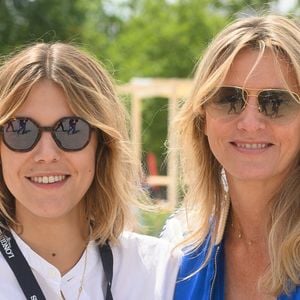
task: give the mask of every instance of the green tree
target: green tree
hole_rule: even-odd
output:
[[[62,1],[58,0],[1,0],[0,5],[0,53],[6,53],[21,45],[39,41],[64,41],[80,43],[84,43],[86,34],[85,30],[89,21],[90,14],[94,7],[90,2],[81,0],[66,0]],[[101,5],[97,5],[100,20],[101,14],[105,14],[101,10]],[[97,3],[100,1],[91,1]]]
[[[253,12],[254,13],[258,11],[268,11],[279,1],[275,1],[275,0],[267,2],[263,0],[214,0],[213,3],[215,7],[221,10],[226,12],[226,13],[229,17],[234,18],[239,14],[244,13],[249,13]]]
[[[142,1],[127,1],[127,6],[130,18],[124,18],[119,30],[109,44],[108,51],[110,57],[114,64],[115,76],[121,81],[127,81],[134,77],[177,77],[185,78],[191,76],[194,66],[202,51],[207,45],[212,36],[226,24],[226,18],[220,13],[214,14],[209,1],[190,0],[174,2],[162,0],[146,0]],[[167,137],[167,122],[168,116],[166,99],[148,99],[143,102],[143,134],[142,138],[144,154],[148,152],[154,152],[158,159],[158,166],[160,174],[166,174],[165,153],[164,141]],[[123,14],[119,12],[122,18]]]
[[[200,1],[194,0],[173,2],[164,0],[144,0],[135,5],[135,1],[131,2],[132,15],[129,20],[124,20],[123,25],[118,34],[109,46],[109,50],[110,56],[114,63],[117,77],[125,81],[133,77],[186,77],[191,74],[194,65],[201,52],[213,35],[226,24],[224,17],[220,14],[213,14],[210,2],[206,0]]]

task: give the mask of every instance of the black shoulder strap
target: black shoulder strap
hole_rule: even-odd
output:
[[[113,256],[112,251],[108,242],[107,242],[103,245],[99,246],[99,248],[101,259],[103,265],[104,271],[106,277],[107,283],[106,300],[113,300],[111,289],[113,274]]]
[[[0,251],[12,270],[24,294],[28,300],[46,300],[46,299],[32,271],[29,265],[18,246],[13,236],[10,231],[2,228],[0,230]]]
[[[46,300],[46,299],[31,269],[29,265],[21,251],[18,246],[11,232],[3,228],[0,228],[0,250],[3,256],[9,265],[15,276],[27,300]],[[111,289],[113,274],[113,255],[111,249],[108,242],[103,245],[99,247],[100,254],[107,282],[106,300],[113,300]]]

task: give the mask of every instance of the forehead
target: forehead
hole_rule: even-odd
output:
[[[33,86],[24,102],[16,112],[16,116],[29,117],[33,119],[42,125],[47,126],[52,124],[59,119],[66,116],[70,116],[74,115],[69,106],[67,97],[62,88],[57,84],[50,80],[41,80]]]
[[[295,72],[287,58],[280,56],[276,56],[272,51],[268,49],[266,49],[262,56],[258,50],[250,49],[247,48],[240,51],[234,60],[224,81],[224,85],[231,85],[244,86],[248,88],[258,89],[265,88],[288,88],[292,90],[297,90],[297,81]]]

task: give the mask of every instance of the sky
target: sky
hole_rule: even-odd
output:
[[[292,8],[296,5],[297,1],[300,1],[298,0],[280,0],[279,3],[278,7],[280,11],[285,12],[289,11]]]

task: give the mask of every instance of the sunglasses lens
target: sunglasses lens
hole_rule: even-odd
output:
[[[217,118],[224,117],[229,117],[229,115],[235,115],[240,113],[244,108],[245,104],[245,100],[247,96],[243,90],[239,88],[231,87],[221,87],[214,96],[212,100],[207,103],[207,110],[210,115]]]
[[[260,107],[260,111],[270,118],[284,121],[294,117],[294,115],[298,113],[300,106],[292,94],[287,91],[283,90],[265,90],[260,93],[258,97],[259,107]]]
[[[75,117],[68,117],[60,120],[56,125],[53,132],[55,140],[61,148],[67,151],[76,151],[80,150],[85,147],[88,143],[90,138],[90,127],[88,123],[82,119]]]
[[[39,134],[39,130],[37,126],[30,120],[26,118],[18,118],[13,120],[8,121],[7,123],[3,125],[3,139],[5,144],[11,149],[15,151],[26,151],[30,150],[35,143],[38,138]]]

